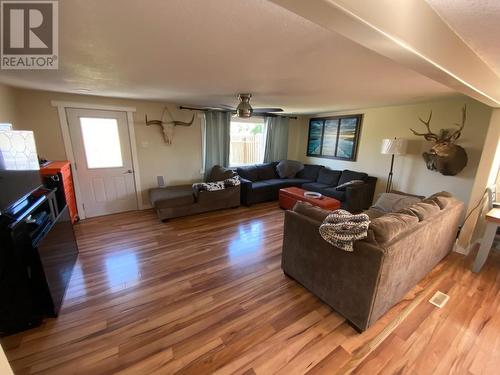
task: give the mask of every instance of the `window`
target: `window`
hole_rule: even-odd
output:
[[[117,120],[112,118],[100,118],[80,117],[80,123],[88,169],[99,168],[110,168],[123,167],[123,163],[121,149]]]
[[[346,116],[340,116],[321,118],[314,118],[310,120],[309,127],[309,131],[307,149],[307,156],[355,161],[361,125],[362,115],[350,115]]]
[[[230,165],[234,166],[261,163],[263,162],[265,142],[264,119],[257,117],[252,117],[248,119],[235,118],[231,120],[230,129]]]

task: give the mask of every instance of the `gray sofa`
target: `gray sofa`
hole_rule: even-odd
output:
[[[450,196],[435,195],[426,201],[418,203],[398,213],[385,214],[371,221],[367,239],[354,242],[354,252],[346,252],[331,245],[320,236],[318,227],[329,212],[298,202],[294,209],[285,213],[282,267],[286,274],[297,281],[343,316],[361,331],[365,330],[393,306],[446,256],[453,248],[464,205]]]
[[[160,188],[154,188],[149,190],[149,196],[152,207],[155,209],[160,220],[167,221],[172,218],[184,216],[221,209],[234,208],[240,206],[240,186],[227,187],[223,190],[209,191],[200,190],[192,187],[194,185],[179,185]],[[207,182],[223,181],[234,176],[234,171],[217,166],[215,166],[207,179]]]
[[[236,170],[241,180],[241,202],[246,206],[261,202],[277,200],[279,189],[293,186],[300,187],[305,190],[319,192],[324,195],[337,199],[341,202],[341,207],[351,212],[359,212],[370,207],[373,199],[377,178],[369,176],[365,173],[346,170],[332,170],[320,165],[304,164],[304,169],[297,173],[294,178],[280,178],[276,170],[277,162],[239,167]],[[336,186],[352,180],[364,180],[363,184],[350,186],[341,191],[337,190]]]

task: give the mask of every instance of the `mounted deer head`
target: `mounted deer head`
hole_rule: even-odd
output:
[[[190,126],[193,124],[195,115],[193,114],[192,118],[190,122],[175,121],[172,116],[167,107],[165,107],[160,120],[148,120],[147,115],[145,115],[145,120],[146,126],[156,125],[161,126],[165,143],[171,145],[173,141],[174,132],[175,126]],[[170,121],[163,121],[164,117],[167,112],[172,120]]]
[[[441,129],[439,134],[433,133],[430,127],[430,122],[432,118],[432,110],[430,113],[428,120],[418,119],[427,127],[427,133],[420,133],[412,129],[410,129],[415,135],[424,137],[428,141],[436,143],[428,152],[423,152],[423,157],[429,170],[436,170],[445,175],[455,175],[462,171],[467,164],[468,159],[466,151],[461,146],[454,144],[460,137],[466,121],[466,104],[462,109],[462,120],[460,124],[454,123],[459,129],[451,128]]]

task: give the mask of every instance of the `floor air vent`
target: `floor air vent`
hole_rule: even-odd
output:
[[[437,291],[432,297],[429,301],[432,304],[440,308],[444,307],[448,301],[450,297],[446,294],[439,291]]]

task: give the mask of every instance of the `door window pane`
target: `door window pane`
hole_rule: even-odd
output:
[[[335,156],[336,147],[337,143],[338,127],[338,120],[337,119],[333,120],[325,120],[325,127],[323,139],[322,155],[329,156]]]
[[[123,163],[121,149],[117,120],[110,118],[94,118],[80,117],[80,123],[88,169],[99,168],[110,168],[123,167]]]
[[[321,151],[321,143],[323,128],[323,121],[311,121],[310,126],[309,140],[308,144],[307,155],[320,155]]]

